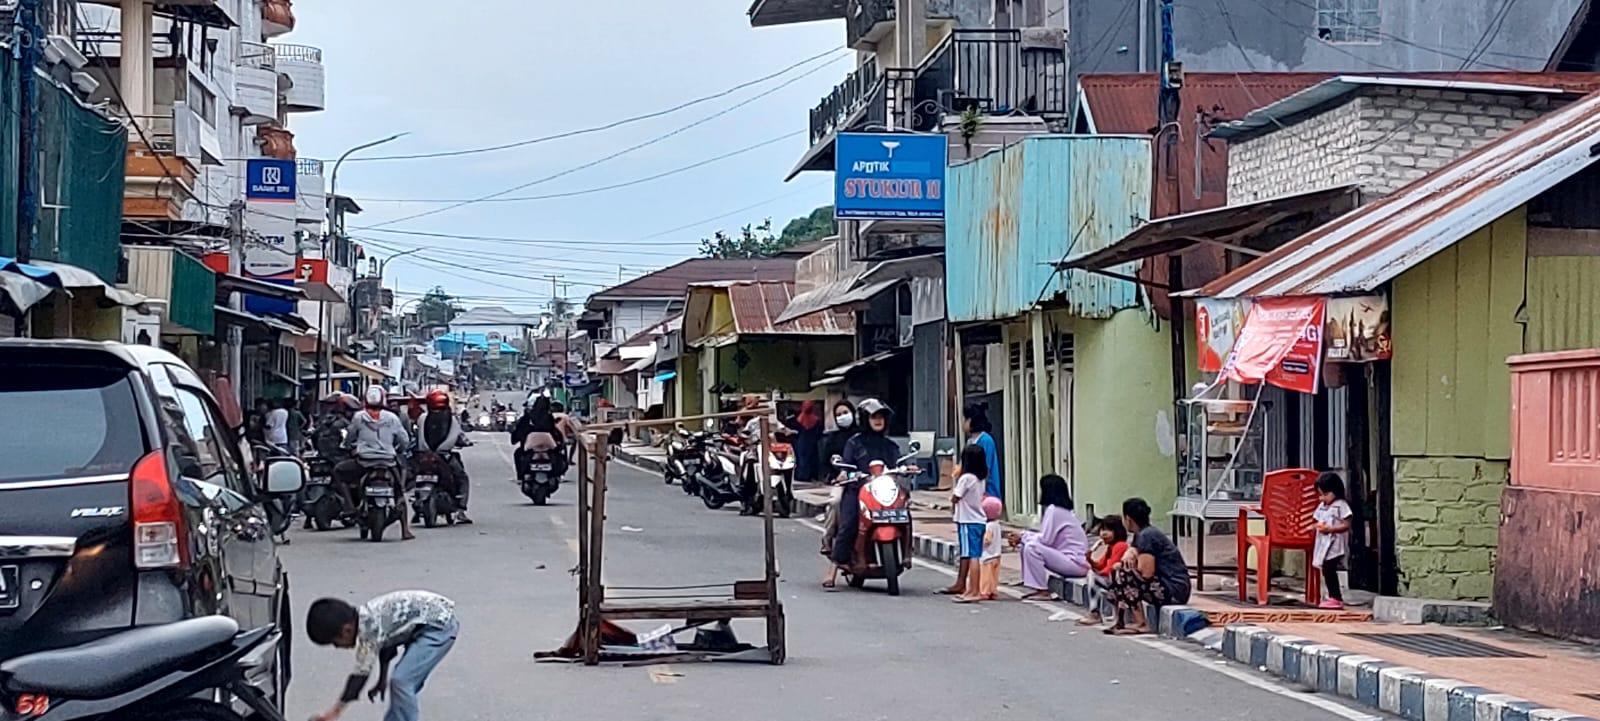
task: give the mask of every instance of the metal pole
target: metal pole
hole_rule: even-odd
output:
[[[37,241],[37,218],[39,207],[39,124],[37,112],[37,81],[35,72],[40,56],[40,44],[45,37],[40,27],[40,0],[21,0],[14,18],[12,39],[14,56],[17,61],[19,98],[18,176],[19,190],[17,204],[16,257],[19,262],[26,263],[32,259],[32,250]]]
[[[338,246],[336,242],[340,231],[336,226],[337,209],[338,205],[337,182],[338,173],[342,163],[354,153],[396,140],[409,133],[402,132],[374,141],[353,147],[339,156],[330,175],[329,192],[327,198],[326,218],[327,228],[324,245],[324,258],[328,258],[328,245]],[[319,372],[327,386],[327,391],[331,392],[332,384],[332,343],[326,336],[330,329],[326,328],[322,332],[321,349],[319,356]]]

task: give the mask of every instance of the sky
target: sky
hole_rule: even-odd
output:
[[[327,110],[290,117],[299,156],[332,159],[351,147],[405,131],[406,137],[351,157],[338,173],[338,193],[354,197],[366,211],[350,219],[351,235],[378,258],[421,246],[428,249],[387,264],[384,282],[406,300],[438,284],[467,305],[500,305],[524,311],[546,307],[552,291],[548,274],[562,274],[562,294],[577,301],[622,277],[633,277],[697,253],[699,238],[771,217],[776,227],[831,201],[831,174],[811,172],[782,181],[807,148],[808,112],[851,70],[842,21],[752,29],[746,15],[750,0],[460,0],[445,4],[420,0],[324,0],[296,3],[297,29],[274,41],[321,47],[328,78]],[[770,94],[659,142],[502,197],[558,195],[627,183],[765,143],[760,147],[675,174],[611,190],[537,200],[476,203],[409,220],[407,216],[450,207],[448,202],[396,202],[475,199],[555,175],[687,126],[769,90]],[[820,58],[770,80],[671,113],[611,129],[499,151],[442,158],[359,161],[355,159],[483,148],[598,126],[672,107],[767,76],[819,54]],[[469,240],[460,235],[558,242],[550,244]],[[706,219],[756,205],[722,219]]]

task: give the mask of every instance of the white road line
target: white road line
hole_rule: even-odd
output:
[[[1384,721],[1385,717],[1371,714],[1352,708],[1320,694],[1300,692],[1280,685],[1249,671],[1219,663],[1217,658],[1213,658],[1178,647],[1165,640],[1151,637],[1124,637],[1130,640],[1208,670],[1222,674],[1257,689],[1305,703],[1352,721]],[[1056,619],[1076,621],[1087,616],[1074,608],[1059,602],[1034,599],[1020,600],[1024,593],[1012,587],[1001,587],[1000,593],[1051,614]],[[956,571],[945,565],[918,558],[912,562],[919,567],[929,569],[953,578],[957,575]],[[813,521],[802,519],[797,523],[820,533],[825,529]]]

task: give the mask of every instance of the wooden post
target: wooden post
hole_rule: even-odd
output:
[[[773,497],[776,491],[771,484],[771,448],[772,428],[770,416],[762,416],[759,423],[760,435],[759,467],[756,471],[756,481],[762,494],[763,502],[764,558],[764,576],[767,598],[767,627],[766,642],[774,664],[781,664],[784,659],[784,635],[781,600],[778,589],[778,573],[775,544]]]
[[[605,527],[605,508],[608,447],[608,437],[596,433],[594,437],[595,449],[594,458],[595,468],[594,479],[591,485],[589,561],[586,581],[587,589],[588,624],[585,628],[584,651],[584,664],[589,665],[598,665],[601,640],[601,624],[603,620],[600,611],[603,600],[604,588],[602,583],[603,569],[603,546]]]
[[[579,630],[580,648],[586,648],[591,620],[588,601],[589,565],[588,553],[589,543],[589,508],[588,496],[590,484],[589,454],[581,434],[577,437],[577,514],[578,552],[577,567],[579,610]]]

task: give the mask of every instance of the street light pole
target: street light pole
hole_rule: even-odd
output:
[[[329,259],[329,241],[335,238],[338,231],[335,224],[338,206],[337,183],[338,172],[343,162],[356,152],[394,141],[409,134],[402,132],[374,141],[356,146],[346,151],[338,157],[331,172],[329,192],[326,205],[326,214],[327,232],[324,237],[323,250],[323,259]],[[333,345],[330,338],[332,319],[330,313],[319,333],[319,383],[326,383],[319,395],[330,393],[333,387],[331,358]]]

